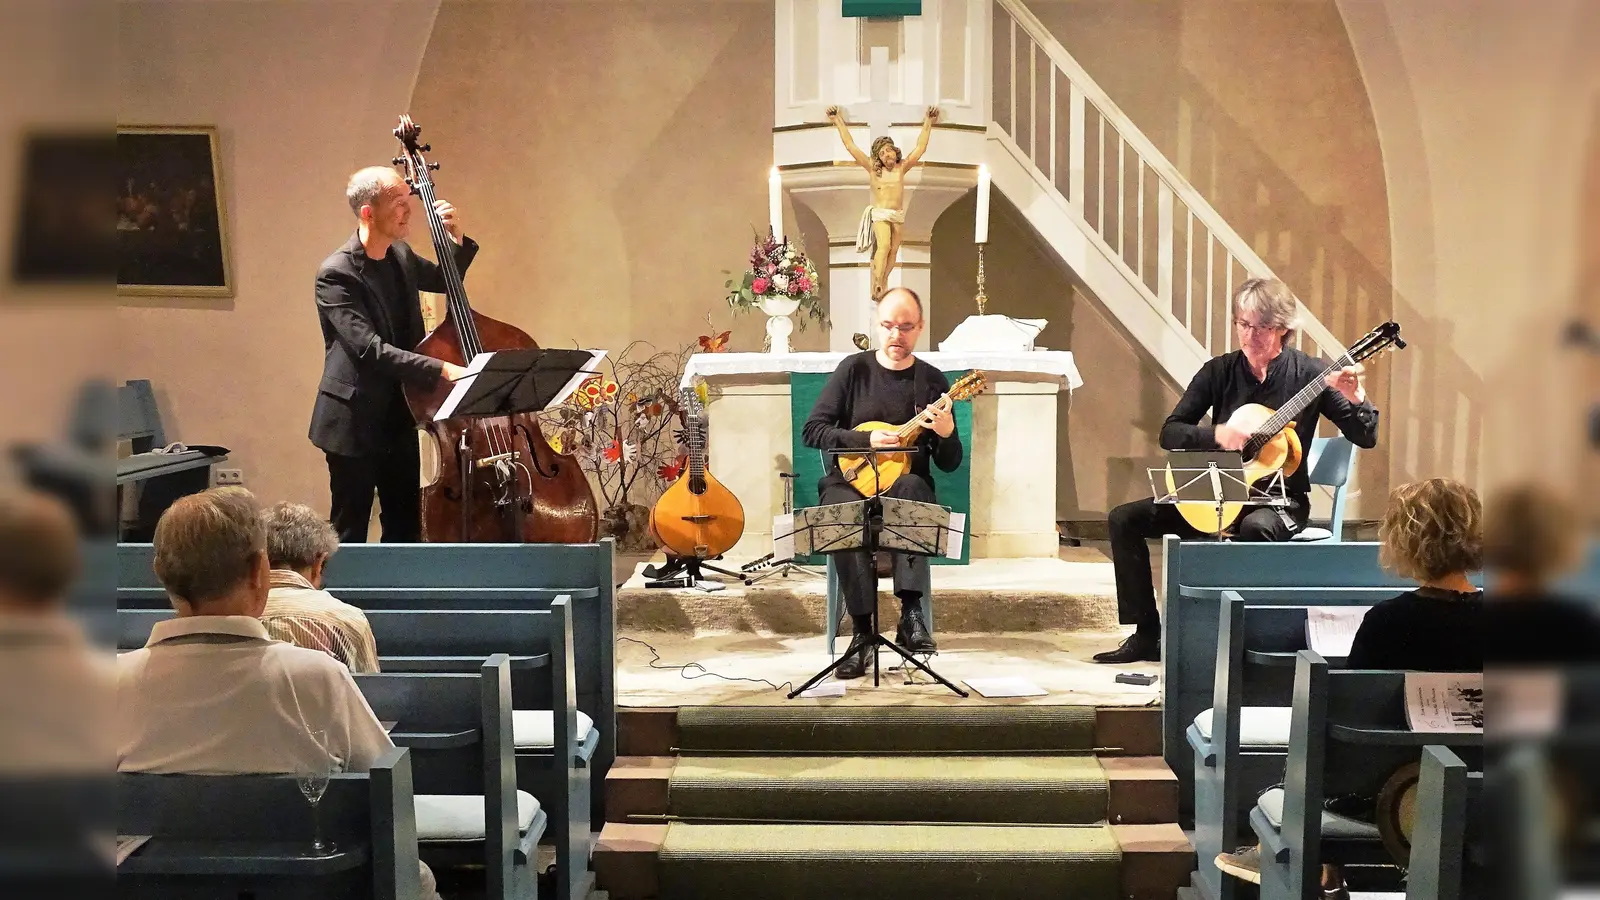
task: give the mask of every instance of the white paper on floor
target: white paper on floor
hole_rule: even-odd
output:
[[[966,684],[981,695],[987,698],[1044,696],[1048,692],[1028,679],[1019,677],[996,677],[994,678],[970,678],[965,680]]]
[[[815,686],[797,695],[806,698],[835,698],[845,696],[847,687],[844,683],[830,681]]]

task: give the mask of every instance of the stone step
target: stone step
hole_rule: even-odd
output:
[[[1111,824],[1159,824],[1177,821],[1177,779],[1160,756],[1100,758],[1099,762],[1108,786],[1103,815]],[[1038,766],[1018,762],[1032,757],[904,757],[894,764],[906,777],[921,778],[925,770],[940,773],[922,790],[937,791],[958,787],[971,792],[971,785],[987,780],[992,791],[1037,789],[1039,779],[1051,779],[1050,758],[1038,759]],[[605,783],[607,819],[616,823],[684,813],[670,807],[670,783],[678,760],[664,756],[619,757]],[[707,764],[732,769],[729,789],[759,791],[767,780],[779,781],[778,789],[794,789],[782,783],[786,778],[753,780],[739,777],[748,773],[763,773],[803,763],[807,771],[788,781],[812,778],[847,778],[858,761],[818,757],[763,760],[759,757],[695,758],[694,765],[703,769]],[[1020,777],[1035,779],[1031,783],[1009,780],[1006,772],[996,771],[996,764],[1017,768]]]
[[[851,882],[865,896],[885,896],[890,889],[905,894],[904,874],[908,864],[929,874],[932,883],[920,887],[922,897],[953,896],[940,891],[940,875],[979,872],[992,884],[1017,886],[1017,880],[1081,866],[1085,880],[1106,880],[1110,844],[1120,851],[1120,863],[1101,893],[1129,900],[1170,900],[1187,882],[1195,863],[1191,844],[1176,824],[1071,827],[862,825],[806,826],[639,824],[609,822],[600,835],[593,860],[599,886],[615,900],[646,900],[660,896],[691,867],[698,876],[744,881],[743,897],[809,895],[803,881],[847,863],[871,881],[873,860],[885,861],[884,877],[903,879],[894,884]],[[785,829],[769,837],[761,829]],[[669,828],[678,830],[669,848]],[[770,867],[771,879],[760,877]],[[988,896],[1011,896],[991,891]]]

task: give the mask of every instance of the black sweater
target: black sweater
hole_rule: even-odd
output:
[[[805,446],[821,449],[871,449],[870,432],[852,430],[858,424],[875,421],[897,426],[907,422],[949,389],[948,379],[935,366],[916,358],[912,366],[900,371],[886,369],[876,361],[876,351],[864,351],[845,358],[823,388],[801,433]],[[958,430],[943,440],[930,429],[924,429],[916,444],[922,451],[911,456],[911,471],[929,480],[929,459],[942,470],[950,473],[960,466],[964,451]],[[836,456],[827,460],[827,471],[837,471]]]
[[[1239,408],[1252,402],[1277,410],[1305,386],[1319,378],[1328,365],[1294,348],[1286,348],[1269,364],[1265,381],[1257,381],[1242,351],[1236,350],[1213,358],[1201,367],[1163,425],[1159,441],[1163,450],[1217,450],[1214,424],[1223,423]],[[1369,449],[1377,445],[1378,412],[1368,401],[1355,406],[1337,391],[1326,387],[1304,412],[1295,417],[1295,428],[1305,452],[1309,452],[1317,427],[1318,414],[1328,417],[1355,446]],[[1290,494],[1309,494],[1310,486],[1308,468],[1302,465],[1284,484]],[[1200,426],[1201,419],[1209,414],[1213,425]]]
[[[1389,669],[1440,672],[1477,672],[1483,670],[1485,606],[1482,592],[1463,594],[1431,588],[1420,589],[1380,601],[1366,613],[1356,633],[1346,665],[1349,669]]]

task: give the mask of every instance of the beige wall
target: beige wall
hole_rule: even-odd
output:
[[[342,191],[350,171],[392,157],[394,116],[405,107],[437,2],[245,0],[227,2],[132,2],[119,7],[121,122],[217,125],[237,295],[228,301],[126,300],[117,313],[123,342],[118,376],[151,378],[158,388],[170,440],[226,445],[250,487],[269,499],[293,498],[327,508],[326,470],[320,453],[305,438],[323,357],[312,288],[319,262],[346,240],[354,225]]]

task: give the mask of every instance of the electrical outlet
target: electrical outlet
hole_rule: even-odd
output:
[[[218,486],[224,486],[235,485],[242,486],[244,482],[241,469],[217,469],[215,472],[215,484]]]

